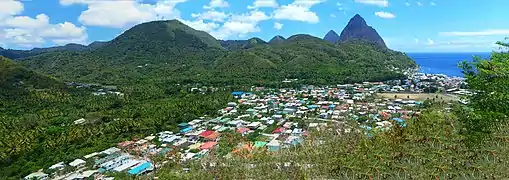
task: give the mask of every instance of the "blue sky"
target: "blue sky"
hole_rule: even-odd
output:
[[[384,39],[390,48],[406,52],[487,52],[497,47],[493,43],[509,36],[509,24],[507,20],[509,1],[499,0],[349,0],[25,0],[21,1],[7,0],[0,0],[0,46],[6,48],[23,49],[61,45],[72,42],[86,44],[96,41],[105,41],[110,40],[131,27],[142,22],[163,19],[178,19],[194,28],[208,32],[219,39],[247,39],[251,37],[259,37],[267,41],[277,34],[286,37],[296,34],[309,34],[322,38],[331,28],[339,34],[352,16],[358,14],[365,18],[369,25],[373,26]]]

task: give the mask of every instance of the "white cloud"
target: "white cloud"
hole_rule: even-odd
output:
[[[26,29],[14,28],[10,28],[12,29],[3,29],[4,33],[4,39],[8,41],[7,44],[15,44],[16,46],[27,47],[34,47],[32,46],[44,44],[45,40],[41,37],[36,35],[31,31]]]
[[[427,45],[434,45],[435,43],[432,39],[428,38],[427,41],[428,42]]]
[[[260,27],[258,27],[259,22],[267,20],[272,17],[267,16],[264,12],[256,10],[251,11],[251,12],[243,14],[236,14],[232,15],[230,19],[226,22],[218,29],[209,33],[215,37],[221,39],[240,37],[245,37],[247,34],[261,31]]]
[[[222,22],[226,20],[230,15],[227,14],[223,12],[214,11],[212,10],[213,11],[208,11],[196,14],[194,13],[190,15],[194,18],[195,18],[203,20],[208,20],[218,22]]]
[[[207,23],[202,20],[190,21],[180,19],[181,22],[193,28],[194,29],[203,31],[208,32],[209,32],[219,27],[219,24],[218,24],[211,22]]]
[[[414,39],[415,44],[419,44],[419,39],[415,38]]]
[[[202,8],[206,9],[223,8],[228,7],[229,5],[229,3],[224,0],[211,0],[209,4],[210,5],[206,5]]]
[[[336,15],[334,14],[330,14],[330,17],[335,18],[336,18]]]
[[[434,2],[430,2],[430,5],[434,6],[438,5]]]
[[[315,5],[324,2],[323,0],[296,0],[292,3],[287,5],[284,5],[274,11],[274,15],[273,15],[275,19],[283,19],[288,20],[301,21],[311,23],[317,23],[319,22],[319,18],[316,14],[316,13],[311,11],[310,8]]]
[[[49,17],[45,14],[38,14],[35,19],[27,16],[14,16],[10,18],[5,19],[3,22],[1,22],[0,26],[8,27],[27,28],[42,28],[48,25],[49,23]]]
[[[441,32],[438,34],[445,36],[485,36],[504,35],[509,35],[509,29],[495,29],[493,30],[474,31],[463,31],[445,32]]]
[[[274,8],[278,7],[278,2],[277,4],[276,0],[255,0],[255,1],[252,6],[248,6],[248,9],[255,9],[263,7],[267,7]]]
[[[407,2],[403,3],[407,6],[411,6],[411,4]]]
[[[283,28],[283,24],[279,23],[280,22],[275,22],[274,24],[274,28],[278,30],[281,30]]]
[[[50,23],[50,18],[45,14],[40,14],[34,17],[26,16],[18,16],[23,10],[23,4],[18,1],[15,2],[4,0],[0,2],[0,39],[2,40],[2,44],[7,46],[22,47],[31,47],[43,45],[48,41],[58,44],[64,44],[72,42],[79,43],[86,43],[88,38],[85,26],[78,27],[72,23],[68,22],[53,24]],[[14,9],[4,9],[6,5]]]
[[[69,22],[63,22],[65,23],[61,23],[54,25],[50,25],[44,29],[39,32],[42,37],[57,38],[80,38],[86,36],[86,28],[82,26],[83,27],[78,27],[75,25]]]
[[[335,4],[338,6],[342,6],[342,4],[338,2]]]
[[[158,1],[154,4],[146,4],[141,1],[132,1],[128,0],[124,1],[115,1],[93,0],[60,0],[61,5],[83,4],[87,5],[88,9],[80,13],[79,20],[80,22],[85,25],[106,27],[119,28],[126,28],[135,24],[148,21],[162,19],[174,19],[180,17],[180,12],[175,7],[176,5],[188,1],[186,0],[172,0]]]
[[[416,3],[418,6],[422,6],[424,5],[420,2],[416,2]]]
[[[0,3],[0,19],[3,17],[7,16],[16,15],[22,12],[24,8],[22,3],[18,1],[14,0],[1,0]]]
[[[375,12],[375,15],[382,18],[387,19],[392,19],[396,17],[394,14],[388,12],[380,11],[379,12]]]
[[[389,5],[389,1],[387,0],[355,0],[355,2],[363,4],[372,5],[374,5],[382,7],[388,7]]]

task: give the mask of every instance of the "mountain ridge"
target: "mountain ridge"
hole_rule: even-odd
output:
[[[308,83],[329,83],[354,82],[372,80],[380,80],[399,77],[398,72],[393,72],[391,68],[403,69],[415,66],[408,57],[388,49],[379,49],[368,43],[357,43],[356,38],[344,41],[338,44],[331,43],[323,39],[306,34],[297,34],[289,37],[283,41],[279,36],[279,43],[268,43],[258,38],[253,38],[246,40],[217,40],[205,32],[196,30],[177,20],[168,21],[153,21],[136,25],[103,46],[93,50],[80,53],[64,52],[53,52],[27,58],[21,64],[38,71],[48,73],[65,80],[109,84],[130,84],[141,81],[160,81],[227,84],[232,83],[250,84],[255,82],[262,83],[274,82],[286,78],[309,79]]]

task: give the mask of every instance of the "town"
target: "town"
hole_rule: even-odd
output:
[[[362,131],[368,136],[374,136],[378,132],[387,130],[395,126],[406,127],[408,122],[419,116],[421,108],[429,101],[438,101],[449,104],[460,102],[465,103],[460,97],[473,94],[469,91],[464,89],[465,81],[461,78],[438,75],[417,73],[404,80],[384,82],[369,82],[331,86],[318,86],[306,85],[296,89],[292,88],[279,88],[252,87],[246,90],[230,93],[238,101],[226,103],[224,108],[218,110],[219,117],[203,117],[179,124],[178,131],[166,131],[148,135],[143,138],[120,142],[115,146],[100,152],[95,152],[69,162],[57,162],[45,170],[41,170],[28,175],[23,179],[63,179],[68,180],[93,178],[98,179],[114,179],[107,173],[126,173],[132,176],[139,176],[152,173],[156,169],[169,161],[176,161],[183,163],[198,160],[211,152],[223,148],[219,144],[223,134],[232,133],[247,138],[249,142],[239,144],[224,156],[235,157],[237,152],[261,149],[276,153],[282,149],[297,147],[304,142],[311,132],[318,130],[330,130],[340,133],[347,133],[355,130]],[[354,122],[358,127],[344,126],[339,130],[334,124],[343,124],[347,122]],[[86,119],[78,119],[74,124],[81,124]],[[93,95],[105,95],[106,93],[99,94],[95,91]],[[178,152],[179,156],[169,156]],[[286,79],[284,83],[290,82]]]

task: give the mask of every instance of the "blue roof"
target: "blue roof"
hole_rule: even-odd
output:
[[[320,107],[317,105],[310,105],[306,107],[309,109],[312,109]]]
[[[177,125],[180,127],[185,127],[190,125],[187,123],[181,123]]]
[[[192,130],[192,127],[188,127],[179,131],[181,132],[179,133],[184,133],[188,132]]]
[[[152,165],[151,164],[150,162],[146,162],[146,163],[140,165],[128,171],[129,174],[133,175],[137,175],[141,173]]]
[[[403,123],[405,121],[399,118],[393,118],[391,119],[399,123]]]
[[[337,106],[333,104],[332,104],[328,106],[330,107],[328,108],[335,108]]]
[[[240,95],[244,94],[244,92],[236,91],[237,92],[232,92],[232,95]]]

